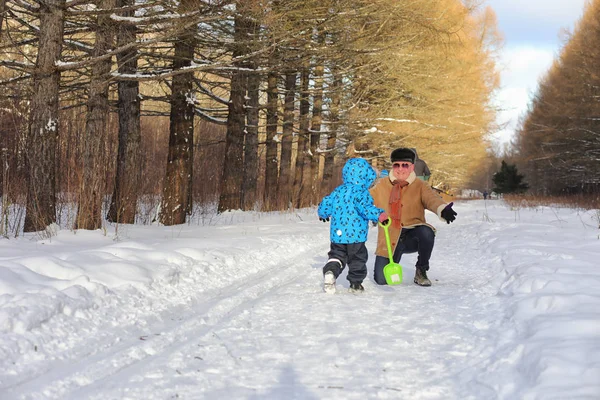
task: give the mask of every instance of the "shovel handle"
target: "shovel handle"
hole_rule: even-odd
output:
[[[393,262],[393,254],[391,246],[391,241],[389,235],[389,230],[390,220],[388,219],[386,224],[379,222],[379,225],[383,228],[385,235],[386,243],[388,251],[389,259],[390,262]]]

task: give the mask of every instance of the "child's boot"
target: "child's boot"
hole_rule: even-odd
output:
[[[337,291],[335,285],[336,279],[333,273],[334,272],[329,271],[324,274],[324,290],[326,293],[333,294]]]
[[[360,283],[356,283],[350,283],[349,292],[354,293],[359,293],[364,292],[364,288],[362,284]]]

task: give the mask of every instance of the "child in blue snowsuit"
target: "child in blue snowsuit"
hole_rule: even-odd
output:
[[[350,283],[350,291],[358,292],[364,290],[362,283],[367,274],[366,264],[368,257],[368,253],[365,243],[367,239],[369,221],[385,221],[387,216],[383,209],[374,206],[373,199],[368,190],[376,178],[376,173],[366,160],[359,158],[352,158],[347,161],[342,171],[343,183],[321,201],[318,208],[318,215],[321,221],[326,222],[331,219],[330,230],[330,249],[327,262],[323,269],[324,277],[324,290],[329,293],[335,293],[335,281],[347,264],[348,268],[347,278]]]

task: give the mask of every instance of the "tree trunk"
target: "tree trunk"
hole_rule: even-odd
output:
[[[318,181],[319,157],[317,153],[321,134],[322,124],[323,92],[323,84],[324,66],[320,64],[315,67],[313,105],[313,109],[311,123],[310,146],[310,154],[311,158],[310,163],[310,171],[307,175],[307,178],[310,179],[311,200],[311,204],[318,204],[319,200],[319,189]]]
[[[3,19],[6,8],[6,0],[0,0],[0,36],[1,38],[2,31]]]
[[[228,110],[225,157],[221,190],[218,208],[218,212],[242,208],[242,197],[241,192],[243,177],[244,162],[243,158],[244,152],[245,110],[245,97],[247,89],[247,74],[240,70],[232,72],[229,104]],[[245,47],[242,42],[247,39],[247,21],[243,17],[238,15],[235,19],[235,28],[233,58],[246,54]],[[240,63],[234,63],[235,66],[240,67]]]
[[[311,159],[307,153],[309,137],[309,120],[310,104],[308,96],[309,84],[309,69],[306,64],[301,73],[299,119],[299,127],[298,144],[294,183],[293,187],[294,197],[293,201],[296,208],[306,207],[310,205],[310,180],[305,180],[304,177],[305,172],[310,178],[310,161]]]
[[[193,159],[190,148],[193,143],[194,117],[193,72],[174,75],[172,82],[169,146],[167,165],[159,217],[160,222],[165,225],[184,224],[191,204],[189,194],[191,190],[190,184],[191,166]],[[193,34],[184,34],[178,38],[175,44],[174,59],[172,69],[179,70],[190,66],[194,55],[194,43]]]
[[[9,166],[8,161],[8,149],[4,142],[4,134],[0,139],[0,206],[2,209],[2,214],[0,214],[0,219],[4,215],[8,215],[8,211],[6,208],[8,204],[8,191],[6,187],[8,183],[8,170]],[[2,220],[0,223],[0,232],[4,231],[3,230],[3,225],[4,221]]]
[[[0,135],[0,206],[4,207],[4,203],[1,201],[4,195],[8,193],[8,191],[5,191],[4,186],[5,182],[7,182],[7,179],[5,179],[5,175],[7,175],[8,169],[8,147],[6,143],[5,143],[7,135]]]
[[[264,196],[264,210],[271,211],[276,208],[276,191],[278,179],[278,160],[277,149],[278,145],[275,139],[277,134],[278,122],[278,76],[276,72],[270,72],[268,76],[267,89],[267,119],[266,134],[266,168]]]
[[[141,149],[140,106],[139,93],[139,83],[135,81],[118,81],[118,110],[119,120],[118,149],[115,182],[112,198],[106,219],[112,222],[134,224],[137,210],[137,198],[140,186],[142,162]],[[124,74],[133,74],[137,73],[138,55],[137,50],[133,49],[117,54],[118,72]],[[117,47],[136,41],[136,27],[134,23],[126,24],[121,21],[117,35]],[[133,5],[134,0],[119,0],[117,6],[124,7]],[[122,12],[124,17],[130,17],[134,16],[134,10]]]
[[[30,108],[29,129],[27,140],[26,162],[27,166],[27,193],[26,214],[24,222],[24,232],[40,231],[56,221],[56,158],[55,160],[58,134],[59,89],[60,73],[56,67],[56,63],[60,60],[63,37],[65,0],[41,0],[39,4],[40,25],[38,54],[33,75],[33,88]]]
[[[339,73],[333,76],[334,81],[331,90],[331,105],[329,114],[330,118],[330,123],[328,131],[327,146],[324,163],[323,174],[323,180],[321,186],[321,197],[328,195],[333,188],[333,181],[334,163],[336,151],[335,150],[338,132],[340,125],[340,112],[341,98],[342,82]]]
[[[252,72],[248,77],[248,94],[247,117],[247,125],[245,142],[243,178],[243,210],[251,210],[255,208],[257,197],[258,165],[258,135],[259,113],[259,93],[260,77],[257,72]]]
[[[82,180],[80,182],[80,187],[77,216],[75,223],[75,229],[99,229],[102,225],[102,199],[105,187],[104,180],[108,161],[105,157],[106,152],[104,148],[109,111],[108,92],[108,85],[112,59],[108,58],[94,63],[91,68],[92,72],[88,95],[87,114],[84,143]],[[109,14],[100,14],[97,19],[97,28],[93,56],[97,57],[106,53],[113,45],[113,27]],[[100,3],[101,9],[111,9],[115,7],[115,0],[104,0]]]
[[[294,110],[297,74],[290,72],[286,74],[285,83],[284,111],[283,122],[280,165],[280,171],[277,189],[278,210],[285,210],[289,208],[289,204],[291,197],[291,166],[292,154],[293,132]]]

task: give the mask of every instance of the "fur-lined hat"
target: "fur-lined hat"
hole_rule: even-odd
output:
[[[401,161],[409,162],[413,164],[415,163],[416,155],[416,154],[412,149],[408,148],[399,148],[392,151],[390,158],[392,163],[397,162],[403,162]]]

